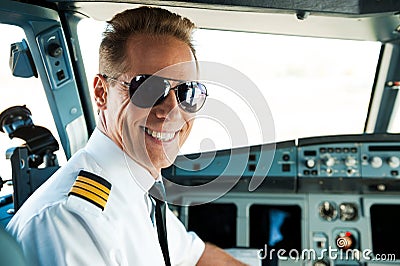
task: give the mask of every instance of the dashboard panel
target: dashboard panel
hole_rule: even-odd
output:
[[[296,252],[301,256],[299,260],[290,262],[300,265],[388,265],[398,263],[399,253],[397,222],[399,217],[400,203],[399,193],[400,149],[400,136],[395,134],[372,135],[346,135],[299,139],[297,144],[292,141],[198,154],[187,155],[178,157],[175,164],[162,173],[173,183],[178,183],[189,188],[206,184],[217,178],[226,182],[238,182],[229,192],[218,195],[218,191],[209,190],[196,193],[189,189],[170,194],[167,183],[167,193],[172,199],[184,206],[176,209],[187,228],[196,232],[207,241],[214,242],[225,248],[245,248],[263,250],[267,247],[271,250],[282,250]],[[284,265],[288,262],[268,253],[267,259],[261,259],[263,265]],[[262,181],[255,190],[248,189],[253,177]],[[207,197],[212,197],[217,199],[202,206],[196,203],[207,201]],[[350,256],[345,252],[350,250],[355,252]],[[270,156],[262,155],[263,151]],[[259,176],[266,173],[263,179]]]

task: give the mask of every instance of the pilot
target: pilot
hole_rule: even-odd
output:
[[[122,12],[114,16],[105,29],[100,47],[99,73],[94,79],[94,95],[99,114],[98,124],[84,149],[79,151],[26,201],[6,228],[21,245],[30,265],[244,265],[219,248],[204,242],[193,232],[187,232],[183,225],[165,205],[165,195],[160,171],[171,164],[191,131],[195,114],[204,104],[207,94],[205,86],[195,80],[197,73],[197,61],[191,40],[194,24],[187,19],[160,8],[141,7]]]

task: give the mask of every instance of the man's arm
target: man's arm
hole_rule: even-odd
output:
[[[90,230],[83,217],[67,209],[64,205],[61,209],[59,204],[54,205],[43,209],[40,214],[34,216],[26,223],[24,218],[27,209],[21,208],[21,213],[17,213],[8,225],[7,230],[19,243],[21,247],[29,265],[110,265],[111,262],[107,260],[104,251],[109,250],[109,247],[100,248],[101,243],[107,241],[102,241]],[[103,230],[97,235],[107,235]],[[82,207],[82,201],[75,202]],[[108,240],[112,243],[116,243],[114,240]]]
[[[245,264],[239,261],[230,255],[220,248],[216,246],[209,243],[206,243],[204,251],[197,264],[197,266],[221,266],[225,265],[234,266],[243,266],[247,264]]]

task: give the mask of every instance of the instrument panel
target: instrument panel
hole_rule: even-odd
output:
[[[379,178],[396,178],[399,176],[400,156],[400,146],[398,135],[362,135],[353,140],[351,136],[336,137],[332,137],[327,140],[331,142],[319,138],[299,140],[299,146],[298,151],[300,159],[298,163],[299,168],[298,173],[299,177],[315,176],[320,177],[339,177],[343,178],[350,177]]]
[[[285,260],[272,255],[261,260],[260,265],[390,265],[400,263],[400,237],[397,222],[400,217],[400,135],[381,134],[383,135],[350,135],[309,138],[291,141],[178,157],[175,165],[165,170],[163,175],[171,181],[190,186],[205,184],[218,177],[225,181],[237,177],[237,184],[228,192],[219,196],[214,196],[216,200],[210,203],[193,206],[216,191],[196,193],[182,191],[172,196],[184,205],[178,211],[180,217],[189,230],[195,231],[206,241],[214,242],[224,248],[243,248],[263,250],[267,247],[271,250],[297,251],[301,256],[304,252],[308,257],[296,260]],[[249,189],[252,179],[263,180],[255,190]],[[352,255],[345,256],[350,250]]]

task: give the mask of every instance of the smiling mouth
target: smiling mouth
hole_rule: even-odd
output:
[[[150,136],[160,141],[165,142],[171,141],[175,136],[178,131],[174,132],[160,132],[154,131],[146,127],[142,127],[145,133]]]

